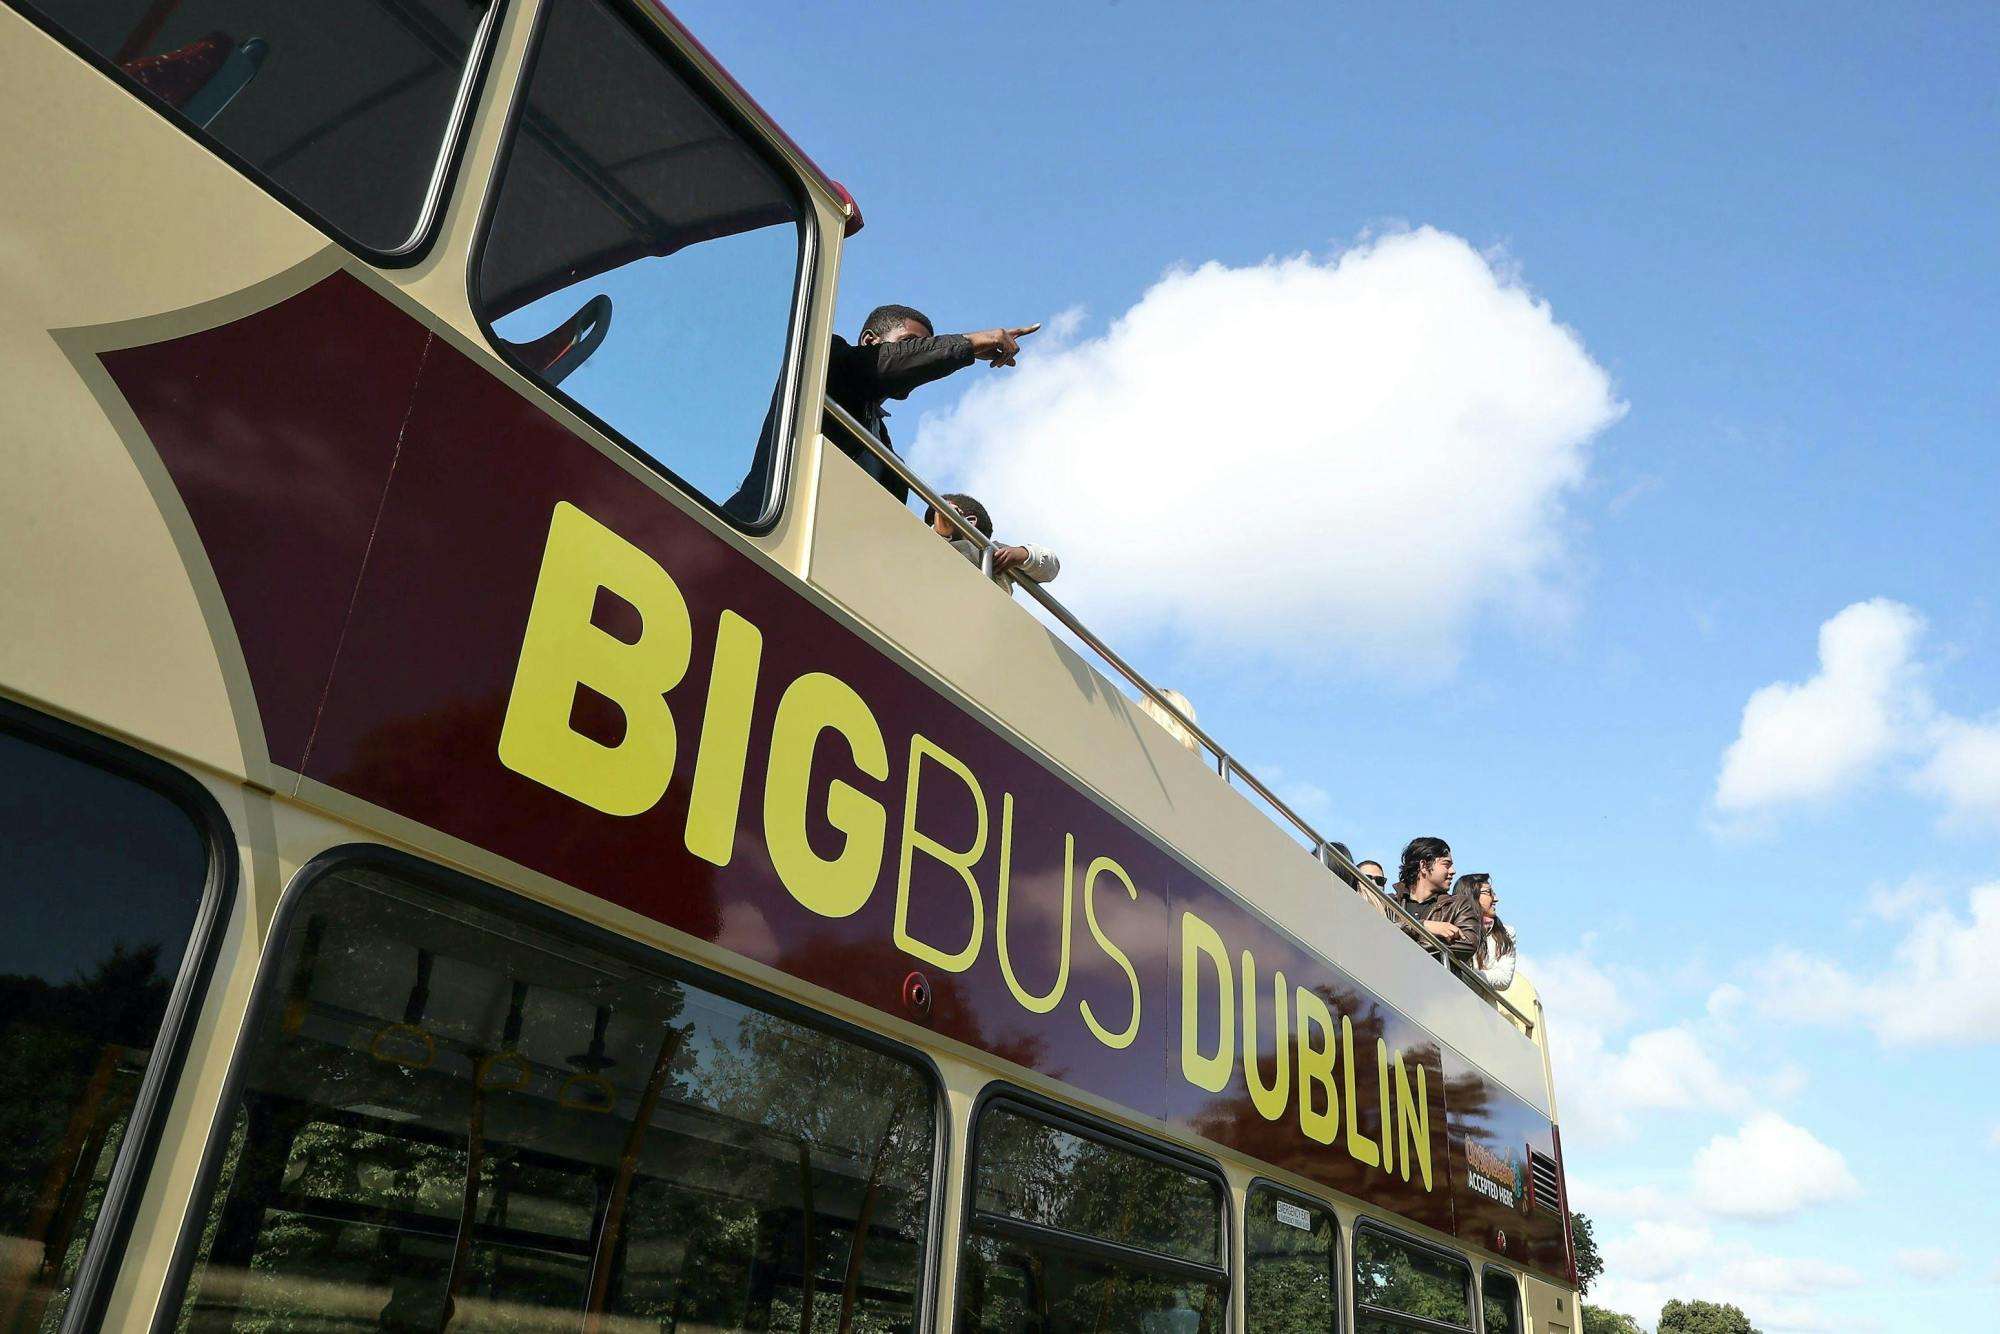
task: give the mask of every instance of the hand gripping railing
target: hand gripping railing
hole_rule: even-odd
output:
[[[1374,897],[1393,921],[1400,921],[1420,944],[1475,989],[1514,1017],[1528,1035],[1533,1035],[1536,1023],[1448,951],[1423,923],[1359,872],[1357,867],[1217,741],[1177,708],[1165,694],[1094,633],[1043,586],[1027,579],[1014,583],[1147,698],[1165,710],[1213,756],[1218,774],[1227,785],[1237,778],[1310,843],[1320,864],[1347,886]],[[981,572],[992,575],[995,545],[913,471],[904,460],[837,403],[825,401],[825,417],[889,468],[979,551]]]

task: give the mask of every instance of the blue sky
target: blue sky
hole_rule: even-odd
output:
[[[2000,641],[1990,589],[2000,560],[1999,463],[2000,12],[1989,7],[1709,6],[1632,16],[1594,7],[1349,6],[1120,4],[771,7],[703,0],[676,11],[864,208],[869,226],[847,249],[840,324],[851,333],[878,301],[915,303],[948,329],[1065,318],[1009,372],[973,371],[922,392],[896,415],[897,440],[994,503],[1002,538],[1044,541],[1070,557],[1058,594],[1197,703],[1203,721],[1355,848],[1386,859],[1413,833],[1448,836],[1463,870],[1491,870],[1552,1003],[1572,1186],[1612,1261],[1600,1298],[1652,1323],[1665,1296],[1736,1299],[1767,1329],[1970,1330],[2000,1297],[1990,1182],[2000,1171],[2000,941]],[[1184,355],[1164,389],[1204,431],[1120,430],[1158,361]],[[1193,523],[1174,501],[1212,478],[1262,512]],[[1397,342],[1406,309],[1462,343]],[[1439,473],[1437,502],[1389,477],[1402,464]],[[1454,459],[1496,470],[1477,493],[1453,492]],[[1098,380],[1130,376],[1128,398],[1081,404]],[[1393,557],[1385,583],[1357,553],[1364,541]],[[1428,582],[1395,582],[1447,539]],[[1106,494],[1051,497],[1097,471]]]

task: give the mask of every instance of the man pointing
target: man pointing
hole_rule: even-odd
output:
[[[929,318],[911,307],[890,304],[876,308],[867,318],[858,342],[851,344],[836,334],[832,339],[826,394],[887,445],[885,400],[905,398],[913,390],[983,359],[995,367],[1014,366],[1020,340],[1037,331],[1041,325],[991,329],[972,333],[937,335]],[[869,451],[836,438],[836,443],[903,504],[907,502],[908,488],[890,468]]]

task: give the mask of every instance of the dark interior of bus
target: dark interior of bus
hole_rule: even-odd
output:
[[[936,1115],[928,1081],[902,1061],[557,937],[400,885],[377,871],[344,870],[316,884],[292,920],[281,987],[263,1012],[184,1315],[190,1331],[568,1329],[595,1315],[605,1328],[883,1331],[913,1329],[924,1264]]]

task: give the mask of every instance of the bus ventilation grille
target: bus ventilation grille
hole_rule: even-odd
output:
[[[1535,1207],[1547,1213],[1559,1215],[1560,1210],[1557,1165],[1554,1159],[1530,1149],[1529,1157],[1532,1180],[1532,1198]]]

